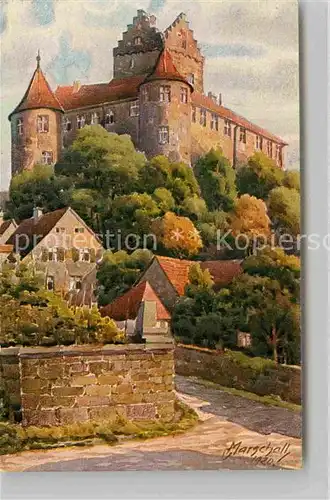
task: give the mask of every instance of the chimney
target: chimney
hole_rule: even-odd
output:
[[[219,97],[219,104],[221,107],[222,103],[222,95],[220,92]]]
[[[77,80],[73,82],[73,93],[74,93],[78,92],[81,86],[81,85],[80,81]]]
[[[38,207],[35,206],[33,209],[33,219],[36,220],[40,218],[43,214],[42,209]]]

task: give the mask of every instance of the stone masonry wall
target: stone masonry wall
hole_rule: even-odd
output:
[[[4,404],[9,405],[11,420],[14,420],[15,414],[21,405],[20,384],[20,376],[18,352],[18,348],[13,348],[9,349],[0,349],[0,386],[1,396],[4,396]]]
[[[242,363],[235,362],[235,357],[229,354],[193,346],[184,346],[180,344],[175,347],[175,370],[177,374],[188,376],[197,376],[224,386],[232,387],[261,395],[278,395],[281,399],[297,404],[301,404],[301,368],[297,366],[275,365],[275,363],[262,371],[258,371],[247,363],[243,365]]]
[[[174,415],[174,378],[173,345],[143,345],[132,344],[105,347],[78,346],[46,348],[21,348],[18,354],[20,373],[20,386],[22,417],[22,425],[51,426],[91,421],[110,420],[120,415],[130,420],[157,420],[170,421]]]

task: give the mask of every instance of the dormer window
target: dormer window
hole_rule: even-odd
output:
[[[136,102],[134,102],[130,104],[130,115],[131,117],[135,117],[139,116],[139,104]]]
[[[64,132],[68,132],[71,131],[72,127],[72,125],[71,120],[67,117],[65,117],[63,123],[63,128]]]
[[[99,123],[100,119],[99,113],[97,112],[93,112],[91,116],[91,125],[94,125]]]
[[[86,119],[85,115],[78,115],[77,118],[77,129],[80,129],[84,127],[86,123]]]
[[[49,131],[49,119],[48,115],[38,115],[37,120],[37,129],[38,133],[48,133]]]
[[[169,86],[160,86],[159,91],[159,98],[160,102],[170,102],[171,100],[171,87]]]
[[[53,152],[51,151],[43,151],[42,154],[42,163],[44,164],[51,165],[53,162]]]
[[[105,123],[106,125],[113,124],[115,120],[114,119],[114,114],[112,110],[108,110],[105,117]]]
[[[23,133],[23,120],[22,118],[18,118],[17,121],[17,133],[18,135],[22,135]]]
[[[135,37],[134,42],[135,45],[141,45],[142,43],[142,38],[140,36],[136,36],[138,37]]]

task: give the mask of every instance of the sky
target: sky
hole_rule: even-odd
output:
[[[60,84],[71,84],[75,79],[85,83],[107,82],[112,78],[112,50],[139,8],[157,17],[157,27],[162,30],[169,26],[181,11],[185,13],[205,58],[205,92],[222,93],[223,104],[259,125],[280,136],[289,143],[286,163],[289,168],[299,168],[299,89],[298,58],[298,9],[296,1],[256,0],[141,0],[137,2],[132,0],[0,0],[0,189],[7,189],[10,179],[10,124],[7,117],[23,96],[35,68],[37,50],[41,51],[41,66],[52,88]]]

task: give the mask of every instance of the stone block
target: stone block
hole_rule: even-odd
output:
[[[69,424],[85,422],[89,420],[89,416],[87,408],[61,408],[56,411],[56,412],[58,419],[60,425],[67,425]]]
[[[37,409],[38,406],[40,401],[40,397],[38,395],[30,394],[23,394],[21,398],[21,403],[22,409],[29,410],[33,410]]]
[[[116,407],[110,406],[103,406],[101,407],[93,407],[89,409],[89,416],[90,420],[95,421],[102,420],[115,421],[118,415],[118,413],[115,408]]]
[[[41,379],[51,380],[55,380],[63,378],[64,372],[64,367],[61,365],[55,365],[51,366],[48,366],[43,368],[39,368],[38,374]]]
[[[60,397],[56,397],[47,395],[43,395],[41,396],[40,397],[39,404],[40,408],[50,408],[69,407],[73,407],[75,403],[76,399],[75,396]]]
[[[83,395],[85,389],[82,387],[74,386],[76,387],[65,386],[59,387],[52,387],[52,395],[55,397],[79,396]]]
[[[99,375],[105,372],[109,369],[109,365],[108,362],[104,361],[99,361],[95,362],[90,362],[89,365],[89,372],[95,375]]]
[[[105,396],[81,396],[83,397],[78,397],[76,400],[76,406],[83,407],[102,406],[110,404],[111,402],[110,398]]]
[[[50,410],[26,410],[25,411],[23,407],[22,416],[22,422],[23,426],[44,426],[46,427],[58,425],[58,421],[56,417],[55,411],[54,409]]]
[[[82,375],[74,376],[72,379],[71,385],[74,386],[84,386],[96,384],[97,380],[94,374],[90,374],[92,375]]]
[[[127,406],[127,410],[126,414],[128,419],[131,420],[151,420],[155,419],[156,413],[156,409],[154,405],[150,403],[142,403],[140,404],[132,404]]]
[[[25,393],[32,393],[36,394],[37,393],[39,394],[44,384],[41,380],[42,379],[29,377],[27,378],[22,379],[22,392]]]
[[[143,395],[139,393],[131,393],[127,394],[123,393],[124,394],[116,394],[112,396],[112,403],[115,404],[125,404],[142,403],[143,399]]]
[[[110,396],[111,392],[111,387],[107,385],[89,385],[91,386],[87,386],[85,390],[85,395],[92,396]]]
[[[129,394],[133,393],[133,391],[132,384],[126,383],[122,383],[113,388],[113,394]]]
[[[112,386],[118,383],[118,376],[110,374],[106,374],[98,376],[97,380],[98,384],[103,385],[107,385]]]
[[[174,417],[175,410],[174,409],[174,402],[172,403],[157,404],[157,414],[161,420],[167,421],[171,421]]]

